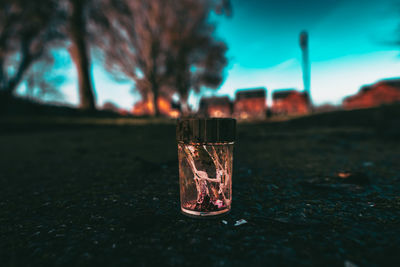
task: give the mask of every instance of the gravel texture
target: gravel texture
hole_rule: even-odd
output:
[[[278,123],[243,123],[238,125],[238,138],[235,148],[233,184],[233,207],[231,213],[223,217],[198,220],[183,216],[179,210],[178,166],[174,124],[170,122],[120,126],[116,125],[59,124],[27,122],[23,124],[8,120],[0,125],[0,256],[2,266],[33,266],[56,265],[69,266],[90,265],[127,266],[178,265],[229,266],[304,265],[357,266],[396,265],[400,259],[400,134],[397,116],[382,122],[381,113],[376,111],[352,116],[361,120],[337,123],[338,117],[346,120],[348,112],[329,117],[313,117]]]

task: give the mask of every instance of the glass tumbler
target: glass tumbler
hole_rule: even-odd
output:
[[[236,120],[228,118],[213,118],[209,119],[195,118],[178,120],[177,129],[178,156],[179,162],[180,198],[182,213],[193,217],[218,215],[229,212],[231,208],[232,194],[232,176],[233,148],[235,139],[236,125]]]

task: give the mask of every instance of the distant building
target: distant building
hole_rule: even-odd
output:
[[[220,97],[212,96],[214,97],[205,97],[201,98],[199,106],[199,114],[208,117],[221,117],[219,118],[227,117],[231,117],[232,113],[232,103],[229,98],[228,96],[224,96]]]
[[[353,109],[366,108],[378,106],[384,104],[388,104],[396,102],[400,102],[400,77],[395,79],[390,79],[382,80],[374,84],[367,86],[362,87],[358,93],[352,96],[347,97],[343,100],[342,104],[344,109]]]
[[[157,104],[159,111],[162,116],[168,116],[166,117],[176,118],[180,116],[180,105],[165,97],[161,96],[157,99]],[[148,100],[149,101],[143,101],[143,100],[136,103],[135,104],[132,109],[131,113],[136,116],[145,116],[154,115],[155,111],[154,106],[152,101]]]
[[[265,118],[266,114],[267,107],[266,100],[266,88],[255,88],[253,89],[245,89],[237,90],[235,95],[234,110],[233,115],[238,118],[244,119],[253,118]]]
[[[278,90],[273,92],[272,99],[273,97],[272,113],[276,115],[301,115],[309,113],[310,109],[310,100],[307,92],[300,92],[296,90],[292,89],[285,89],[283,90]]]

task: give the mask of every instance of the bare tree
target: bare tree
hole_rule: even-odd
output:
[[[137,89],[145,101],[150,100],[153,104],[156,116],[160,115],[156,101],[159,95],[162,83],[165,77],[165,53],[166,49],[163,46],[163,40],[166,33],[165,24],[167,14],[166,9],[170,0],[163,1],[159,0],[138,0],[136,1],[120,1],[108,9],[108,18],[114,18],[112,28],[114,29],[102,39],[102,48],[105,57],[107,69],[111,71],[115,76],[121,77],[121,74],[134,81]]]
[[[15,91],[32,64],[40,59],[49,47],[51,45],[62,39],[62,37],[57,30],[59,21],[54,15],[58,7],[56,0],[41,0],[39,4],[33,1],[21,0],[6,0],[0,2],[0,96],[7,104],[7,100]]]
[[[90,72],[91,68],[91,60],[90,55],[91,49],[98,46],[98,42],[105,31],[110,30],[108,18],[106,15],[107,9],[115,3],[119,3],[119,0],[64,0],[63,2],[66,7],[67,20],[66,25],[63,29],[67,37],[71,41],[68,50],[75,65],[78,76],[78,83],[80,103],[80,108],[86,110],[95,110],[95,90]]]
[[[167,69],[170,85],[175,88],[180,97],[183,114],[189,113],[187,101],[191,89],[198,93],[203,85],[214,90],[220,85],[223,80],[223,70],[227,63],[225,55],[227,48],[226,44],[221,41],[217,41],[214,36],[215,27],[209,21],[209,13],[213,8],[218,7],[219,12],[223,8],[219,5],[215,6],[215,1],[181,0],[180,3],[175,2],[174,10],[176,17],[170,31],[176,33],[170,35],[167,41],[170,49],[170,53],[168,53]]]
[[[24,78],[24,76],[34,62],[39,61],[58,40],[59,47],[69,44],[68,50],[77,70],[80,102],[80,108],[87,110],[95,110],[95,98],[90,71],[91,66],[90,59],[90,48],[96,46],[96,35],[102,35],[101,31],[96,33],[96,29],[109,30],[107,18],[104,14],[104,8],[117,0],[42,0],[38,1],[22,0],[2,0],[0,4],[0,95],[4,99],[12,94]],[[38,77],[35,77],[35,84],[38,84]],[[31,75],[29,83],[33,81]]]
[[[70,10],[68,18],[67,34],[71,42],[70,46],[68,50],[74,63],[75,64],[78,76],[78,83],[80,104],[80,108],[86,110],[95,110],[95,101],[90,72],[90,63],[89,50],[86,38],[87,34],[87,22],[88,18],[86,9],[90,7],[91,1],[83,0],[69,0]]]
[[[155,116],[160,114],[156,103],[160,93],[171,95],[171,91],[179,92],[182,101],[186,102],[189,90],[193,89],[197,90],[202,85],[210,85],[219,84],[222,79],[215,71],[221,72],[226,63],[224,55],[226,47],[223,43],[214,41],[212,36],[214,28],[209,22],[208,16],[212,9],[219,7],[219,12],[224,10],[220,2],[209,0],[145,0],[129,1],[114,1],[114,6],[106,10],[113,29],[108,34],[103,36],[102,45],[107,69],[117,76],[121,76],[121,73],[135,82],[136,88],[141,94],[144,100],[151,100],[155,109]],[[193,74],[192,71],[194,67],[196,70]]]

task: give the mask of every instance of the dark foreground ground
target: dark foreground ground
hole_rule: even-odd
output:
[[[88,121],[78,124],[73,121],[53,123],[49,120],[26,120],[2,119],[0,126],[0,266],[87,265],[132,266],[173,265],[234,266],[299,265],[359,266],[398,265],[400,258],[400,133],[399,106],[386,109],[348,112],[304,118],[288,122],[240,124],[234,160],[233,195],[233,211],[223,218],[204,220],[191,219],[180,214],[177,159],[174,124],[168,123],[129,125],[88,125]],[[234,223],[243,218],[247,223],[234,227]]]

